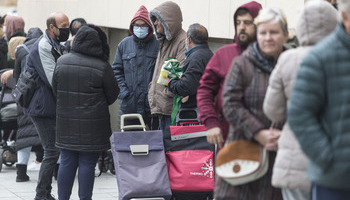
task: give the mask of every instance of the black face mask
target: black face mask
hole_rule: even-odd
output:
[[[59,42],[63,42],[68,40],[70,31],[69,28],[58,28],[60,32],[60,35],[58,36],[54,35],[56,36],[56,40]]]

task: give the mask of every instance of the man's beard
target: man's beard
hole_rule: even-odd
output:
[[[256,36],[254,36],[256,35],[252,36],[245,32],[241,32],[237,37],[237,41],[240,46],[247,46],[251,43],[256,40]],[[241,35],[245,35],[246,37],[246,39],[245,40],[241,40],[240,37]]]

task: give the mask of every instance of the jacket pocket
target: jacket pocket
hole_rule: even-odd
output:
[[[135,78],[135,73],[137,69],[136,62],[136,53],[132,52],[134,53],[127,53],[122,55],[122,57],[124,68],[125,84],[126,82],[127,87],[129,90],[129,92],[132,92],[134,87]]]
[[[136,53],[134,52],[130,53],[127,53],[122,55],[122,57],[124,68],[125,73],[126,73],[130,70],[135,71],[137,66],[136,65]]]

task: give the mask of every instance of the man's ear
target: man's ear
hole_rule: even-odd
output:
[[[49,25],[49,30],[52,31],[53,31],[54,25],[52,24]]]

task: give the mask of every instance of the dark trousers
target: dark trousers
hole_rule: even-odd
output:
[[[44,154],[44,151],[42,145],[35,145],[37,146],[32,146],[32,147],[31,151],[34,152],[35,152],[36,157],[36,161],[38,162],[42,162]]]
[[[170,130],[171,120],[171,116],[169,115],[158,115],[159,119],[160,130],[164,131],[162,132],[169,131],[170,131],[169,128]]]
[[[350,198],[350,191],[335,189],[333,189],[325,187],[318,185],[313,184],[312,186],[311,193],[311,200],[349,200]]]
[[[55,146],[56,124],[56,120],[57,119],[53,118],[31,117],[32,121],[36,128],[44,150],[44,156],[40,168],[38,181],[36,189],[36,197],[46,197],[51,194],[52,185],[51,187],[53,172],[56,166],[57,161],[59,157],[59,150]]]
[[[97,163],[98,157],[98,152],[86,152],[76,151],[61,149],[61,160],[59,169],[58,174],[58,181],[57,179],[58,187],[58,196],[60,200],[69,200],[71,194],[74,181],[77,169],[79,168],[78,173],[78,177],[79,189],[78,193],[80,200],[91,200],[95,177],[95,167]]]

